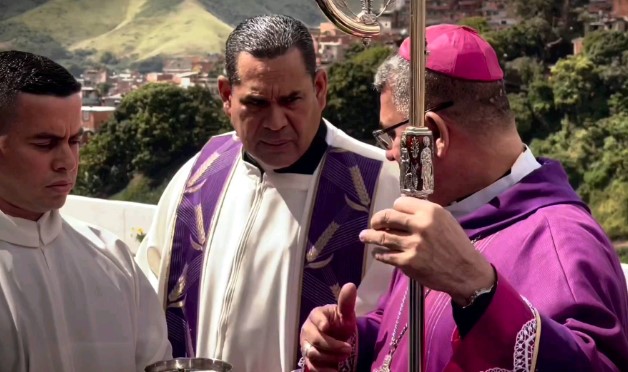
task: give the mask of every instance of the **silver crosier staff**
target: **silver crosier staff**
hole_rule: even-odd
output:
[[[424,125],[425,101],[425,77],[426,55],[425,26],[426,0],[410,0],[411,26],[410,28],[411,48],[410,54],[411,72],[411,87],[410,124],[404,131],[401,137],[400,188],[403,195],[425,199],[434,192],[434,171],[433,167],[434,151],[434,141],[432,132]],[[392,0],[388,0],[379,14],[373,12],[372,0],[361,0],[361,10],[357,15],[351,11],[344,0],[315,0],[326,17],[342,31],[360,38],[367,44],[370,39],[379,34],[381,29],[377,19],[389,5]],[[409,368],[410,372],[418,372],[423,370],[424,301],[423,288],[418,282],[410,279],[409,298],[409,329],[410,333]]]

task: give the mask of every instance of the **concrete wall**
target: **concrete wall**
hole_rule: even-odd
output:
[[[84,220],[108,230],[119,236],[124,241],[128,244],[134,254],[139,246],[139,242],[136,238],[137,229],[142,229],[145,233],[149,229],[156,209],[155,205],[128,202],[116,201],[70,195],[67,200],[66,205],[61,209],[61,213],[76,218]],[[628,284],[628,264],[622,264],[622,268],[626,277]]]
[[[130,248],[134,254],[139,246],[139,242],[136,237],[137,229],[142,229],[145,233],[149,229],[156,209],[155,205],[92,198],[70,195],[65,205],[61,210],[62,214],[86,221],[110,231],[119,236]]]

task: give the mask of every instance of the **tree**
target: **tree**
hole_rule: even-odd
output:
[[[588,119],[596,120],[604,117],[609,114],[608,102],[609,92],[598,72],[595,65],[585,56],[579,55],[560,60],[551,70],[552,74],[550,80],[552,84],[556,107],[564,112],[575,125],[582,125]]]
[[[134,124],[137,129],[137,153],[133,160],[133,166],[136,171],[152,178],[158,177],[163,169],[169,166],[173,161],[180,162],[194,154],[207,140],[210,136],[226,129],[225,122],[221,107],[206,89],[196,87],[189,90],[166,84],[151,84],[129,94],[122,102],[116,115],[118,121],[128,120]]]
[[[554,53],[554,49],[562,40],[560,36],[547,20],[541,17],[532,17],[534,18],[525,19],[519,23],[507,29],[485,33],[486,38],[493,47],[502,63],[513,60],[520,57],[529,56],[545,62],[552,61],[557,57]]]
[[[487,32],[491,29],[485,17],[467,17],[460,20],[459,24],[468,26],[474,29],[480,33],[481,34],[483,34]]]
[[[100,94],[104,96],[108,95],[109,92],[112,87],[112,84],[108,83],[101,83],[97,84],[96,88]]]
[[[132,66],[137,69],[140,73],[161,72],[163,71],[164,64],[164,60],[162,56],[158,55],[157,56],[151,57],[147,59],[137,62]]]
[[[373,141],[371,133],[377,126],[379,115],[379,95],[373,87],[373,79],[377,68],[391,52],[389,48],[382,46],[372,46],[356,54],[351,58],[342,62],[332,65],[329,71],[329,78],[328,101],[324,116],[351,136],[364,141],[372,143]]]
[[[561,161],[567,172],[571,183],[577,190],[579,194],[590,206],[592,211],[611,238],[618,239],[628,237],[628,171],[628,112],[600,120],[585,127],[577,127],[572,130],[567,130],[569,124],[544,140],[536,140],[532,142],[532,148],[535,154],[550,157]]]
[[[102,128],[81,151],[81,164],[76,192],[85,195],[107,197],[123,189],[135,174],[142,174],[151,181],[151,186],[159,185],[177,169],[185,161],[200,149],[210,136],[226,131],[229,127],[227,120],[222,112],[220,103],[213,98],[207,88],[195,87],[186,90],[172,85],[162,84],[149,84],[125,96],[110,122],[106,123]]]
[[[599,30],[586,35],[583,41],[584,52],[589,59],[596,65],[609,65],[616,61],[621,61],[623,53],[628,50],[628,33],[619,31]]]
[[[99,133],[91,137],[87,145],[80,150],[80,162],[76,185],[74,189],[74,193],[81,195],[105,198],[120,190],[126,186],[130,180],[134,171],[132,162],[137,153],[135,142],[137,131],[132,122],[111,120],[101,126]]]
[[[108,51],[106,51],[101,55],[99,60],[102,64],[109,65],[114,65],[119,63],[119,61],[117,57],[112,53]]]

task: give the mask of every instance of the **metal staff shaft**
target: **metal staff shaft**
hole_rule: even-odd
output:
[[[411,87],[410,124],[419,127],[424,127],[425,103],[425,81],[426,47],[425,28],[426,0],[411,0],[410,8],[411,16]],[[409,338],[409,372],[423,372],[424,359],[424,320],[425,316],[424,307],[424,294],[423,286],[411,278],[409,286],[409,325],[410,331]]]

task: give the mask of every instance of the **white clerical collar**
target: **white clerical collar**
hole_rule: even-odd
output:
[[[454,202],[446,208],[454,217],[458,218],[476,210],[517,183],[526,176],[541,166],[536,159],[529,148],[526,146],[524,151],[520,155],[512,166],[510,173],[483,189],[458,202]]]
[[[62,224],[62,218],[57,209],[44,214],[39,220],[35,221],[9,216],[0,211],[0,241],[5,241],[9,243],[21,246],[36,248],[50,244],[58,235],[61,230]]]

